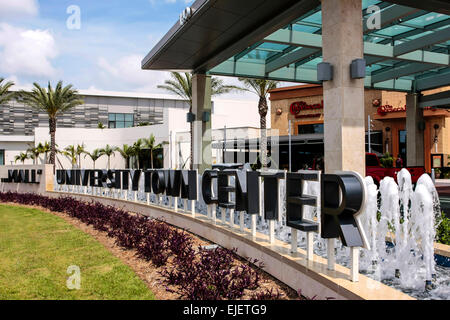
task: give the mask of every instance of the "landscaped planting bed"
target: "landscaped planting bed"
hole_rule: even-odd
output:
[[[236,255],[236,249],[230,250],[220,247],[210,248],[199,245],[194,236],[186,231],[172,226],[162,221],[131,213],[95,202],[83,202],[70,197],[51,198],[34,194],[0,193],[0,202],[42,207],[53,212],[64,213],[101,232],[114,239],[116,244],[125,249],[134,250],[139,258],[150,262],[156,268],[163,279],[161,285],[165,286],[167,291],[175,294],[179,299],[202,300],[247,299],[306,299],[284,285],[262,285],[263,280],[267,279],[268,275],[262,271],[263,265],[258,261],[249,259],[245,260]]]

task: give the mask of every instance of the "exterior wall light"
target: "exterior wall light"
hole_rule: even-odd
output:
[[[204,111],[202,115],[202,121],[205,122],[209,122],[211,118],[211,115],[209,111]]]
[[[279,107],[276,111],[276,115],[278,115],[278,116],[282,114],[282,109],[280,108]]]
[[[434,141],[435,147],[435,153],[438,153],[438,137],[437,132],[440,126],[438,124],[434,124],[433,129],[434,127],[435,133]]]
[[[194,122],[196,117],[194,113],[190,112],[188,113],[187,114],[187,122],[190,123]]]
[[[354,79],[360,79],[365,78],[366,63],[365,59],[356,59],[351,62],[350,72],[351,70],[351,78]]]
[[[320,81],[329,81],[333,79],[333,67],[330,63],[324,62],[322,62],[317,64],[317,80]]]

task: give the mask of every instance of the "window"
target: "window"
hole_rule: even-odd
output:
[[[0,165],[5,165],[5,150],[0,150]]]
[[[324,124],[310,124],[306,125],[299,125],[298,128],[298,134],[309,134],[320,133],[324,133]]]
[[[132,114],[114,113],[110,113],[109,116],[108,127],[111,128],[126,128],[133,127],[134,125],[134,115]]]

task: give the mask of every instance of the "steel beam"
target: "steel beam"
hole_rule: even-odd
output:
[[[430,64],[446,66],[450,64],[450,59],[448,54],[417,50],[397,56],[394,55],[394,47],[389,45],[384,45],[375,43],[365,42],[364,45],[364,54],[368,56],[372,56],[389,59],[402,60],[412,62],[430,63]],[[301,47],[322,49],[322,35],[290,30],[279,30],[264,39],[264,41],[268,42],[291,45],[295,45]]]
[[[394,79],[418,73],[432,69],[437,67],[433,65],[429,64],[413,63],[403,65],[399,67],[387,68],[389,70],[379,73],[372,75],[372,83],[382,82],[387,80]]]
[[[281,68],[289,65],[296,62],[297,61],[308,57],[317,52],[317,49],[311,48],[302,48],[300,49],[285,55],[273,61],[266,64],[266,73],[269,73]]]
[[[417,91],[421,91],[433,89],[445,86],[450,85],[450,72],[446,72],[448,73],[439,74],[435,74],[429,77],[417,79],[416,82],[416,89]]]
[[[419,13],[420,15],[421,10],[414,8],[409,7],[400,5],[394,5],[387,8],[382,11],[380,17],[380,24],[382,29],[393,24],[402,18]],[[368,19],[366,17],[363,24],[363,30],[364,34],[377,31],[377,30],[368,29],[367,22]]]
[[[394,46],[394,56],[398,56],[429,46],[440,43],[445,42],[450,39],[450,27],[446,27],[448,28],[443,29],[413,40],[403,42],[403,43]]]
[[[450,105],[450,90],[448,91],[442,92],[434,94],[419,97],[419,107],[423,108],[430,107],[447,107],[447,109]]]

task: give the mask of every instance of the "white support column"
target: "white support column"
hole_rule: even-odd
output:
[[[174,200],[173,201],[174,211],[177,212],[178,212],[178,197],[173,197]]]
[[[226,224],[226,208],[221,208],[221,218],[222,224]]]
[[[146,193],[146,199],[147,205],[150,205],[150,193]]]
[[[358,282],[359,280],[359,251],[360,253],[359,247],[350,247],[351,263],[350,276],[350,280],[353,282]]]
[[[211,208],[212,210],[211,205],[207,205],[207,219],[210,220],[211,218]]]
[[[191,200],[191,214],[194,219],[196,214],[195,208],[196,202],[195,200]]]
[[[230,217],[229,222],[230,228],[232,228],[233,230],[234,226],[234,218],[235,210],[232,208],[230,208]]]
[[[245,228],[245,213],[244,211],[240,211],[240,231],[243,232],[244,232]]]
[[[184,211],[185,213],[189,213],[188,204],[188,199],[184,199],[183,202],[184,200]]]
[[[312,261],[314,253],[313,254],[313,249],[314,239],[313,241],[314,233],[312,232],[307,232],[306,235],[306,240],[307,260]]]
[[[327,266],[328,270],[335,270],[335,239],[333,238],[331,239],[327,239],[327,258],[328,262]]]
[[[213,224],[216,224],[216,204],[212,204],[211,213],[211,217]]]
[[[256,237],[256,230],[257,218],[257,214],[252,214],[251,217],[251,233],[252,237]]]
[[[275,222],[274,220],[270,220],[268,221],[269,227],[269,242],[270,244],[274,244],[275,240],[275,229],[274,231]]]
[[[139,191],[134,191],[134,202],[137,202],[138,200],[138,196],[137,198],[138,192]]]
[[[297,252],[298,242],[298,230],[291,228],[291,253],[295,253]]]

